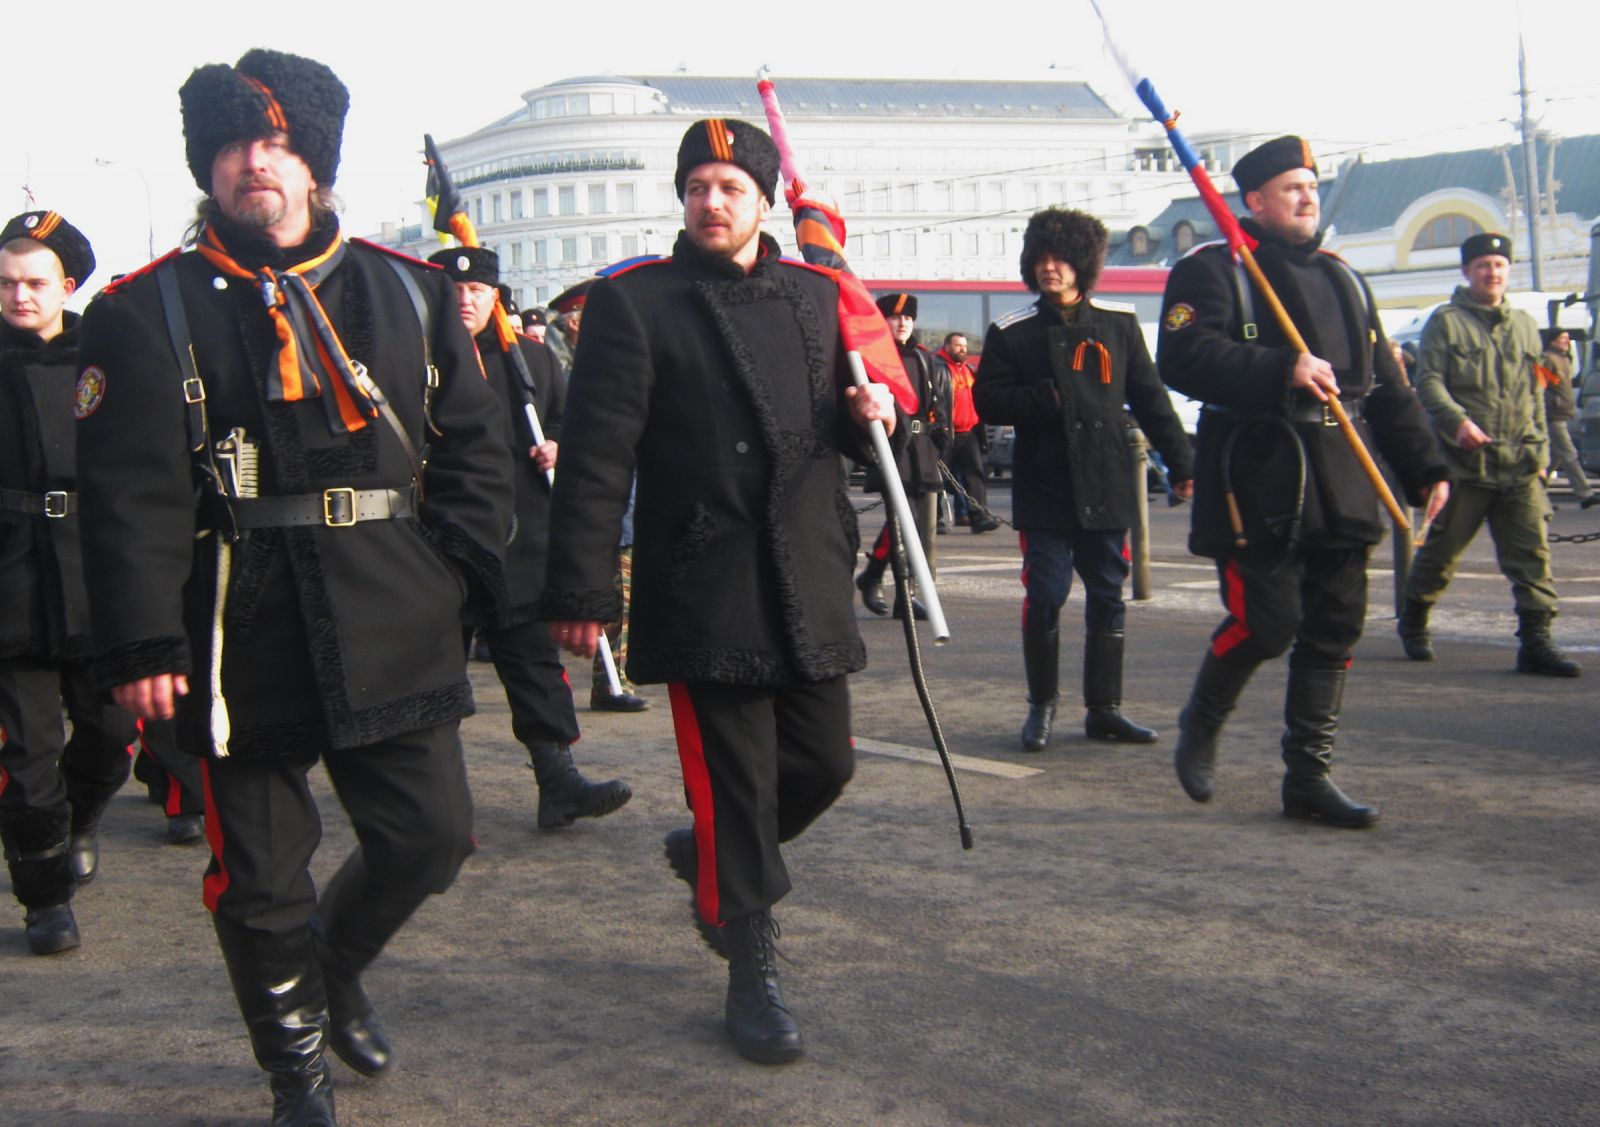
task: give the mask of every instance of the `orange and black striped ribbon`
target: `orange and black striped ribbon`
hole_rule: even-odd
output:
[[[61,215],[53,211],[45,211],[34,228],[26,233],[26,237],[41,242],[48,238],[59,226],[62,221]]]
[[[1084,361],[1087,350],[1091,346],[1098,351],[1099,359],[1100,383],[1109,384],[1112,378],[1110,354],[1102,343],[1098,341],[1085,341],[1079,343],[1074,353],[1073,366],[1074,371],[1084,371]]]
[[[721,162],[735,163],[731,145],[731,134],[726,125],[724,119],[712,118],[706,120],[707,135],[714,159]]]

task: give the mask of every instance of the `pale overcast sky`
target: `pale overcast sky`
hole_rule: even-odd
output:
[[[424,130],[449,140],[518,108],[522,92],[560,78],[604,72],[747,75],[771,65],[781,95],[784,75],[961,78],[1083,78],[1125,113],[1139,109],[1107,56],[1088,0],[886,4],[809,0],[784,6],[592,0],[578,4],[429,3],[137,3],[78,0],[23,24],[51,32],[12,38],[3,71],[7,100],[0,166],[5,216],[26,208],[26,184],[39,206],[59,209],[91,238],[102,265],[89,289],[145,261],[150,226],[157,255],[176,245],[199,194],[184,161],[176,90],[196,65],[233,61],[253,45],[292,51],[328,62],[352,91],[338,182],[351,234],[372,233],[383,220],[415,222],[424,177],[418,152]],[[1535,109],[1545,129],[1567,136],[1600,131],[1600,67],[1589,0],[1354,0],[1317,6],[1250,0],[1101,0],[1125,46],[1190,131],[1294,131],[1310,134],[1334,151],[1415,153],[1496,144],[1513,138],[1519,21],[1525,38]],[[804,129],[794,137],[804,161]]]

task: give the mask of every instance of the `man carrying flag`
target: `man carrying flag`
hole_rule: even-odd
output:
[[[690,884],[703,935],[731,959],[725,1018],[740,1054],[759,1063],[785,1063],[802,1054],[801,1035],[778,988],[771,906],[791,888],[780,850],[835,801],[853,772],[847,675],[866,665],[852,607],[851,571],[859,539],[839,456],[866,457],[866,428],[874,418],[892,428],[897,416],[886,388],[852,388],[840,335],[838,282],[830,273],[781,259],[776,241],[759,230],[774,201],[780,158],[769,135],[739,120],[707,119],[689,126],[678,151],[676,185],[684,206],[684,227],[669,258],[645,262],[595,284],[588,298],[564,425],[566,440],[552,511],[551,552],[542,606],[559,642],[577,655],[593,655],[602,622],[615,618],[619,598],[612,581],[615,547],[637,464],[631,678],[642,683],[667,682],[693,828],[672,831],[665,846],[674,871]]]

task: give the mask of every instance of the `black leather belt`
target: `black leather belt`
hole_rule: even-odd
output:
[[[50,491],[39,493],[10,489],[0,489],[0,511],[42,516],[53,519],[60,519],[77,512],[77,496],[75,492],[63,491]]]
[[[1206,403],[1203,407],[1204,411],[1237,418],[1278,417],[1294,422],[1317,424],[1331,427],[1339,425],[1329,406],[1314,400],[1303,403],[1298,403],[1287,412],[1249,412],[1222,405]],[[1339,400],[1349,418],[1354,419],[1362,417],[1364,410],[1364,399],[1352,400]]]
[[[232,514],[234,528],[240,531],[259,529],[320,525],[332,528],[345,528],[364,521],[394,519],[414,515],[415,508],[409,491],[386,489],[358,490],[346,487],[335,487],[313,494],[228,499],[227,504]]]

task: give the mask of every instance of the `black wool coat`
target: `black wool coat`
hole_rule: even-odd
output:
[[[944,450],[948,447],[951,434],[949,377],[927,349],[910,341],[896,346],[906,378],[919,399],[915,416],[900,419],[892,448],[898,473],[907,496],[924,496],[941,488],[942,482],[938,467]],[[866,464],[864,487],[868,492],[884,492],[884,480],[875,460]],[[911,433],[912,418],[917,421],[916,434]]]
[[[40,497],[37,513],[0,511],[0,658],[20,657],[57,660],[87,657],[91,648],[77,513],[55,518],[43,516],[43,493],[76,491],[73,403],[76,378],[78,314],[67,312],[64,330],[48,342],[0,321],[0,488]]]
[[[1158,350],[1160,376],[1172,388],[1204,403],[1197,435],[1197,475],[1190,539],[1191,552],[1216,559],[1236,554],[1268,561],[1281,556],[1299,508],[1298,544],[1309,548],[1377,543],[1386,525],[1375,492],[1339,427],[1324,425],[1313,397],[1290,386],[1297,354],[1270,313],[1266,299],[1248,282],[1258,336],[1243,340],[1243,318],[1234,263],[1226,244],[1199,247],[1174,266],[1165,292]],[[1394,470],[1409,501],[1422,505],[1429,487],[1449,476],[1420,402],[1395,363],[1365,282],[1331,255],[1319,250],[1320,238],[1296,249],[1245,219],[1246,230],[1261,242],[1255,257],[1313,354],[1333,362],[1344,404],[1365,444]],[[1242,432],[1232,445],[1231,477],[1249,543],[1244,550],[1237,548],[1224,497],[1224,454],[1236,429]],[[1289,424],[1307,452],[1304,503],[1298,506],[1299,456],[1283,426],[1258,420],[1293,418]]]
[[[1151,361],[1137,319],[1129,307],[1090,298],[1068,319],[1042,299],[991,324],[973,389],[974,403],[985,424],[1014,426],[1014,522],[1019,528],[1061,531],[1128,529],[1137,521],[1138,482],[1128,437],[1127,408],[1164,459],[1175,482],[1192,478],[1192,448]]]
[[[533,387],[527,388],[512,359],[501,349],[493,327],[475,337],[487,381],[502,409],[502,432],[514,469],[515,492],[514,525],[506,552],[505,577],[507,597],[498,617],[498,625],[513,625],[538,618],[538,602],[544,583],[548,547],[551,486],[545,473],[537,468],[529,453],[533,440],[525,409],[530,396],[546,440],[560,442],[566,395],[566,375],[550,347],[520,336],[516,343],[527,366]]]
[[[460,644],[461,605],[470,597],[496,607],[503,599],[503,554],[511,519],[511,469],[502,416],[456,310],[454,290],[440,270],[352,242],[343,261],[316,292],[349,355],[365,364],[419,450],[427,443],[426,497],[418,516],[329,528],[321,525],[249,531],[232,552],[221,675],[233,731],[231,755],[302,756],[322,745],[357,746],[469,715],[473,707]],[[78,458],[86,554],[97,562],[88,577],[99,683],[108,687],[163,673],[189,673],[192,693],[179,706],[190,747],[209,747],[210,666],[219,541],[197,504],[179,368],[165,324],[156,271],[175,271],[206,396],[212,442],[236,426],[261,443],[261,494],[300,496],[338,487],[408,489],[412,471],[400,442],[381,418],[348,435],[331,433],[321,399],[267,403],[262,385],[276,338],[254,281],[226,276],[192,251],[131,276],[99,295],[84,316],[79,364],[103,380],[103,398],[79,423]],[[224,234],[233,255],[246,266],[301,261],[325,249],[334,230],[324,227],[303,247],[284,252],[234,231]],[[387,256],[409,273],[424,295],[440,386],[431,398],[432,434],[424,420],[424,329]]]
[[[839,454],[861,457],[866,435],[849,421],[842,392],[850,380],[837,330],[837,283],[826,274],[780,259],[776,242],[762,235],[762,255],[748,277],[734,264],[705,257],[681,234],[671,259],[643,264],[595,285],[589,295],[569,393],[552,517],[550,559],[543,604],[546,619],[613,620],[620,607],[612,582],[616,543],[635,465],[637,477],[628,675],[637,682],[698,681],[764,686],[810,683],[863,669],[866,657],[853,610],[852,570],[860,541]]]

